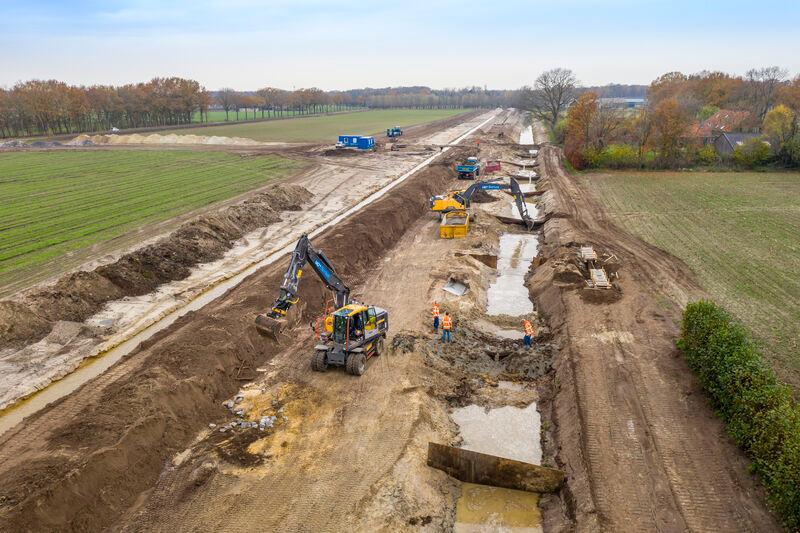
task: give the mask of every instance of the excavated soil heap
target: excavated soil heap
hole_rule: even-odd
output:
[[[17,348],[41,340],[50,332],[55,322],[64,320],[82,322],[100,310],[105,303],[127,296],[135,296],[150,293],[163,283],[187,278],[193,266],[221,258],[234,242],[249,232],[277,221],[281,210],[299,210],[302,203],[311,196],[310,192],[298,185],[279,185],[274,188],[251,197],[242,202],[199,217],[183,225],[168,236],[153,244],[124,255],[114,263],[101,266],[90,272],[82,271],[67,274],[52,285],[29,291],[19,301],[9,300],[0,302],[0,349]]]
[[[219,299],[196,312],[188,314],[146,342],[131,355],[69,397],[41,411],[0,438],[0,483],[4,494],[0,501],[0,530],[20,531],[49,529],[70,530],[100,530],[112,525],[137,499],[141,492],[153,486],[167,461],[186,446],[210,422],[220,423],[229,413],[220,403],[236,392],[243,383],[237,379],[242,369],[254,369],[283,349],[275,341],[259,336],[253,324],[254,316],[268,308],[277,293],[287,261],[281,261],[254,274]],[[314,245],[325,252],[339,271],[352,281],[367,275],[387,250],[393,246],[417,218],[427,213],[427,198],[444,189],[452,173],[452,159],[446,158],[418,173],[385,196],[314,239]],[[323,285],[311,276],[302,287],[300,296],[309,309],[320,309],[324,299]],[[306,358],[298,357],[298,364],[309,364]],[[132,286],[143,287],[147,284],[135,282]]]

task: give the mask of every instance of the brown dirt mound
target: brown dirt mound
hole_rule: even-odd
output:
[[[581,287],[585,285],[585,279],[583,274],[577,266],[570,262],[562,260],[554,263],[553,268],[553,280],[560,283],[573,285],[577,287]]]
[[[499,201],[499,199],[493,196],[487,192],[482,190],[479,190],[472,194],[471,202],[476,203],[491,203]]]
[[[37,315],[51,323],[60,320],[81,321],[97,311],[106,302],[124,296],[124,291],[101,273],[97,269],[91,272],[80,271],[65,275],[53,285],[30,293],[25,299]]]
[[[286,265],[283,261],[254,274],[223,297],[195,313],[188,314],[144,344],[123,361],[76,393],[40,412],[18,428],[0,437],[0,483],[6,496],[0,499],[0,530],[100,530],[112,525],[142,492],[154,484],[168,459],[185,447],[206,424],[223,420],[230,415],[221,404],[242,386],[237,377],[240,369],[257,367],[282,349],[276,342],[260,337],[252,324],[255,316],[273,302]],[[371,272],[386,250],[393,246],[418,217],[427,214],[427,197],[445,188],[450,175],[449,166],[432,165],[350,218],[314,239],[314,244],[325,252],[340,271],[357,280]],[[309,310],[321,308],[325,292],[321,283],[311,276],[303,286],[300,295]],[[298,356],[298,364],[307,365],[307,359]]]
[[[327,157],[336,157],[357,156],[360,152],[350,149],[332,148],[325,150],[321,153]]]
[[[43,338],[51,328],[51,323],[39,316],[30,309],[30,307],[19,302],[9,301],[0,301],[0,346],[3,346],[15,339],[22,339]]]
[[[623,296],[621,291],[615,288],[609,289],[595,289],[583,288],[579,293],[582,301],[591,304],[606,304],[613,303],[620,300]]]
[[[455,255],[457,257],[469,256],[474,258],[487,266],[491,268],[497,268],[497,264],[498,260],[497,256],[492,254],[474,254],[476,253],[467,254],[459,252],[456,252]]]
[[[124,255],[114,263],[101,266],[90,272],[82,271],[67,274],[53,285],[33,290],[24,295],[20,302],[10,301],[0,302],[0,349],[11,347],[16,348],[38,341],[46,336],[57,320],[81,322],[100,310],[105,303],[126,296],[134,296],[149,293],[163,283],[187,278],[194,265],[219,259],[240,238],[249,232],[279,220],[278,212],[282,210],[297,210],[312,194],[301,186],[288,184],[255,195],[242,202],[194,219],[159,241]]]

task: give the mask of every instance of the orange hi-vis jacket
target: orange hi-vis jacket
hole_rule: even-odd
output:
[[[442,324],[442,328],[445,330],[450,330],[452,327],[452,323],[451,319],[449,315],[445,315],[443,318]]]
[[[529,321],[525,320],[523,324],[524,324],[525,335],[530,336],[534,336],[534,329],[532,325]]]
[[[432,307],[432,317],[439,317],[440,315],[440,309],[438,305],[437,304],[433,304]]]

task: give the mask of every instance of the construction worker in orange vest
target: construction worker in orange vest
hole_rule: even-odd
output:
[[[432,307],[433,327],[435,333],[438,333],[440,310],[439,306],[437,302],[433,302]]]
[[[524,338],[524,345],[529,348],[532,346],[532,339],[535,333],[534,329],[531,323],[527,320],[523,320],[524,332],[525,333]]]
[[[446,311],[442,320],[442,327],[443,331],[442,340],[444,342],[448,342],[452,341],[452,336],[451,332],[452,328],[452,320],[448,312]]]

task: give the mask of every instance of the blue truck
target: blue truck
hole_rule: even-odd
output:
[[[354,148],[360,150],[370,150],[374,148],[374,137],[369,136],[349,135],[339,135],[336,147],[339,148]]]
[[[481,166],[477,157],[468,157],[464,162],[457,164],[455,168],[459,179],[474,179],[478,176],[480,176]]]
[[[395,126],[386,130],[386,135],[387,137],[392,138],[402,136],[402,131],[400,127],[399,126]]]

